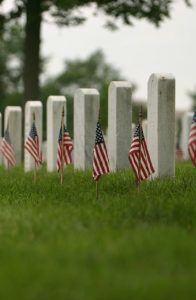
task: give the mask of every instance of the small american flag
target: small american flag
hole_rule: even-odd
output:
[[[25,148],[30,154],[34,159],[37,165],[43,164],[42,163],[42,154],[39,147],[39,138],[37,132],[36,126],[35,125],[35,121],[33,121],[31,129],[29,135],[26,140],[25,144]]]
[[[190,130],[188,145],[188,149],[190,157],[195,167],[196,165],[196,112],[194,112],[193,121],[191,125]]]
[[[6,129],[4,135],[3,139],[2,140],[1,151],[3,155],[7,160],[10,165],[15,166],[16,164],[15,153],[11,142],[10,135],[8,129]]]
[[[153,173],[154,173],[154,170],[150,157],[145,140],[142,127],[139,123],[136,127],[134,135],[129,153],[129,160],[137,180],[139,182],[147,178]]]
[[[71,164],[72,162],[72,158],[71,154],[73,149],[73,143],[71,138],[67,129],[64,124],[63,147],[62,144],[62,128],[60,128],[58,143],[57,158],[57,169],[58,171],[61,169],[62,165],[62,163],[66,165]],[[63,154],[63,158],[62,156]]]
[[[98,180],[102,174],[109,173],[109,161],[106,147],[103,136],[99,121],[98,123],[97,121],[96,134],[95,145],[93,151],[93,176],[94,180]]]

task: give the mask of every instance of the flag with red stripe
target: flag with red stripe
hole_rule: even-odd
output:
[[[11,142],[10,135],[8,129],[6,129],[4,135],[3,139],[2,140],[1,151],[3,155],[7,161],[9,165],[15,166],[16,164],[15,154],[14,149]]]
[[[62,165],[62,163],[66,165],[73,163],[72,162],[72,157],[73,143],[71,138],[67,129],[64,124],[63,145],[62,142],[62,128],[60,128],[58,143],[57,156],[57,169],[58,171],[61,169]]]
[[[188,143],[188,147],[189,155],[195,167],[196,165],[196,112],[194,112],[193,121],[190,128],[189,139]]]
[[[99,122],[97,122],[96,132],[95,145],[93,151],[93,176],[94,180],[98,180],[102,174],[109,173],[109,161],[106,147],[102,132],[101,127]]]
[[[36,164],[38,165],[42,164],[42,152],[40,151],[39,140],[39,139],[37,131],[34,120],[29,134],[29,135],[26,140],[25,144],[25,148],[33,158],[34,159]]]
[[[129,153],[129,160],[137,180],[137,181],[141,181],[147,178],[152,174],[154,173],[154,168],[151,161],[150,157],[145,140],[142,127],[139,123],[136,127],[133,139],[131,145]]]

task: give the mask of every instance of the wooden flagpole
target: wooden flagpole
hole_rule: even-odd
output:
[[[34,160],[34,183],[36,183],[37,177],[37,171],[36,164],[36,160]],[[35,112],[33,112],[33,122],[35,122]]]
[[[140,109],[138,121],[139,125],[139,163],[138,178],[137,185],[139,191],[141,180],[141,148],[142,132],[141,128],[142,124],[142,107],[141,105],[141,109]]]
[[[98,200],[98,180],[96,180],[96,200]]]
[[[63,183],[63,179],[64,179],[63,175],[64,169],[64,154],[63,156],[64,152],[63,138],[64,136],[64,107],[63,105],[62,111],[61,126],[61,186]]]
[[[7,164],[8,162],[7,167],[8,172],[10,169],[10,164],[8,159]],[[8,117],[7,128],[7,132],[9,129],[9,119]]]

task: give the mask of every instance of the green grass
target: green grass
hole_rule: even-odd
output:
[[[0,300],[7,300],[65,300],[99,300],[176,299],[196,299],[196,170],[190,163],[182,163],[177,166],[176,179],[165,179],[143,182],[139,193],[135,188],[134,179],[130,171],[122,172],[102,177],[99,183],[99,200],[95,200],[95,185],[89,172],[74,172],[70,167],[65,172],[64,184],[60,187],[58,174],[47,174],[45,169],[39,171],[37,184],[33,184],[33,174],[24,174],[20,168],[7,172],[0,168]]]

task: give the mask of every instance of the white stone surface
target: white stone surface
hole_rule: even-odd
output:
[[[25,107],[25,133],[24,131],[25,141],[29,135],[33,121],[33,115],[35,112],[35,124],[37,131],[39,139],[40,149],[41,151],[42,145],[42,105],[41,101],[27,101]],[[25,172],[31,171],[34,170],[34,166],[35,166],[34,160],[30,154],[25,150],[24,163],[24,168]]]
[[[1,148],[2,136],[2,115],[0,112],[0,146]],[[1,150],[0,153],[0,165],[2,165],[3,160]]]
[[[59,131],[61,127],[62,109],[64,106],[64,121],[66,125],[67,121],[67,117],[66,119],[67,112],[66,107],[66,98],[63,96],[50,96],[47,101],[47,170],[50,172],[57,170],[56,169],[57,153],[58,143]]]
[[[174,77],[170,74],[152,74],[149,79],[148,84],[148,129],[147,133],[148,137],[148,146],[153,165],[155,169],[155,173],[152,177],[171,176],[171,177],[175,176],[175,81]]]
[[[132,101],[131,97],[132,93],[132,86],[130,82],[124,81],[120,81],[118,82],[112,81],[109,86],[108,112],[108,152],[111,171],[115,171],[118,169],[122,169],[130,167],[128,156],[132,135]]]
[[[147,143],[147,127],[148,123],[147,120],[143,120],[142,123],[142,125],[144,136]]]
[[[190,131],[191,124],[193,119],[194,112],[185,112],[183,116],[182,117],[182,124],[181,141],[181,148],[183,152],[183,159],[188,160],[190,159],[188,151],[188,143]]]
[[[17,106],[8,106],[5,108],[4,117],[4,129],[5,131],[8,126],[11,141],[15,154],[16,161],[16,165],[20,165],[22,161],[22,111],[21,107]],[[8,167],[8,164],[6,159],[4,159],[4,163],[5,167]]]
[[[100,102],[98,90],[94,89],[78,89],[75,94],[74,99],[74,168],[77,169],[84,170],[90,168],[92,169],[93,151],[95,140],[96,126],[98,119]]]

